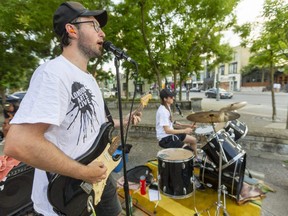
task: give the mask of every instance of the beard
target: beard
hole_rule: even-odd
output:
[[[89,59],[94,58],[98,58],[102,56],[102,49],[99,49],[95,46],[97,45],[95,42],[95,45],[88,42],[90,41],[88,37],[80,31],[78,44],[78,48],[82,53],[85,56]]]

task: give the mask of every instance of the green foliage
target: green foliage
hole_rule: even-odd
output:
[[[109,14],[109,22],[103,29],[106,35],[106,40],[110,40],[116,45],[126,50],[128,55],[137,61],[139,65],[139,75],[151,82],[156,80],[160,85],[162,79],[171,74],[183,81],[192,73],[198,74],[202,69],[202,62],[204,57],[212,61],[211,65],[229,60],[231,50],[228,45],[221,43],[222,32],[232,27],[235,23],[235,17],[233,11],[239,0],[230,0],[226,1],[218,0],[160,0],[156,1],[146,0],[126,0],[116,5],[112,1],[102,0],[84,0],[80,2],[85,6],[92,9],[107,9]],[[11,0],[0,2],[0,31],[1,48],[0,61],[1,65],[0,72],[0,92],[7,88],[26,88],[32,73],[39,63],[59,55],[61,51],[58,46],[57,39],[53,32],[52,19],[54,11],[63,1],[57,0]],[[105,80],[113,78],[111,74],[104,71],[103,63],[112,59],[111,54],[105,54],[102,59],[95,59],[90,62],[89,70],[100,80]],[[124,62],[122,66],[129,77],[135,69],[131,64]]]
[[[141,76],[152,81],[156,79],[160,87],[162,79],[169,75],[173,75],[180,77],[180,82],[186,79],[192,73],[199,73],[202,69],[203,55],[210,59],[214,59],[214,64],[227,61],[232,51],[227,44],[221,44],[222,31],[226,30],[235,24],[235,17],[232,12],[236,5],[239,1],[233,0],[227,1],[217,0],[213,1],[207,0],[202,1],[188,0],[160,0],[156,1],[142,0],[136,2],[132,0],[127,0],[115,7],[116,15],[116,23],[119,17],[124,24],[118,23],[115,27],[117,30],[120,24],[119,31],[112,35],[117,37],[112,40],[118,42],[120,46],[126,48],[136,61],[140,62],[139,67]]]
[[[248,23],[241,27],[245,31],[244,36],[244,42],[246,45],[251,44],[250,50],[254,55],[251,57],[250,62],[251,65],[262,67],[268,67],[272,64],[277,67],[285,66],[288,59],[288,31],[286,27],[288,24],[288,3],[282,0],[266,0],[264,5],[263,14],[265,21],[263,24],[262,30],[257,38],[249,38],[249,34],[251,29],[254,24],[252,23]]]

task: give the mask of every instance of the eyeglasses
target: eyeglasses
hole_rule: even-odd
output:
[[[98,22],[90,20],[91,21],[84,21],[74,22],[70,23],[74,25],[75,24],[89,23],[92,23],[96,32],[98,33],[101,29],[100,24]]]

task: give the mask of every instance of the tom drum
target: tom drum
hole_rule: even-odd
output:
[[[235,120],[229,121],[226,124],[224,128],[226,132],[233,136],[235,141],[239,140],[241,138],[245,137],[248,131],[248,128],[246,124],[236,119]]]
[[[203,146],[202,149],[206,154],[211,161],[219,168],[219,157],[221,154],[222,158],[222,170],[233,172],[234,172],[234,167],[236,162],[246,154],[244,150],[242,149],[240,145],[235,142],[226,131],[222,129],[210,137],[206,145]],[[222,155],[220,151],[222,145],[223,150]],[[222,144],[220,142],[221,140]]]

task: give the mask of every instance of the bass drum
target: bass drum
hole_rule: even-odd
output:
[[[240,139],[245,137],[248,131],[248,128],[246,124],[236,119],[235,120],[229,121],[227,123],[224,128],[226,132],[227,132],[231,135],[230,136],[234,137],[235,142],[236,141]]]
[[[244,178],[245,174],[246,160],[246,154],[236,162],[236,163],[234,167],[234,172],[222,172],[221,183],[221,185],[225,185],[227,189],[228,194],[233,197],[238,201],[239,201],[240,196],[243,185]],[[210,187],[217,191],[218,189],[218,179],[219,175],[218,171],[219,171],[214,164],[208,161],[207,157],[203,160],[203,164],[200,168],[200,173],[199,175],[200,181],[208,187]]]
[[[236,162],[245,155],[245,151],[241,148],[241,146],[234,141],[226,131],[222,129],[215,134],[212,135],[209,139],[206,145],[203,146],[202,149],[206,154],[211,161],[218,167],[219,167],[219,155],[222,155],[222,170],[233,172],[234,172],[234,167]],[[223,141],[222,146],[223,150],[223,154],[221,154],[220,149],[220,145],[219,141],[221,140]]]
[[[161,193],[165,195],[175,199],[179,199],[186,198],[191,196],[193,191],[193,159],[194,157],[191,151],[185,149],[179,148],[168,148],[170,149],[165,149],[158,152],[157,156],[158,162],[158,183]]]

